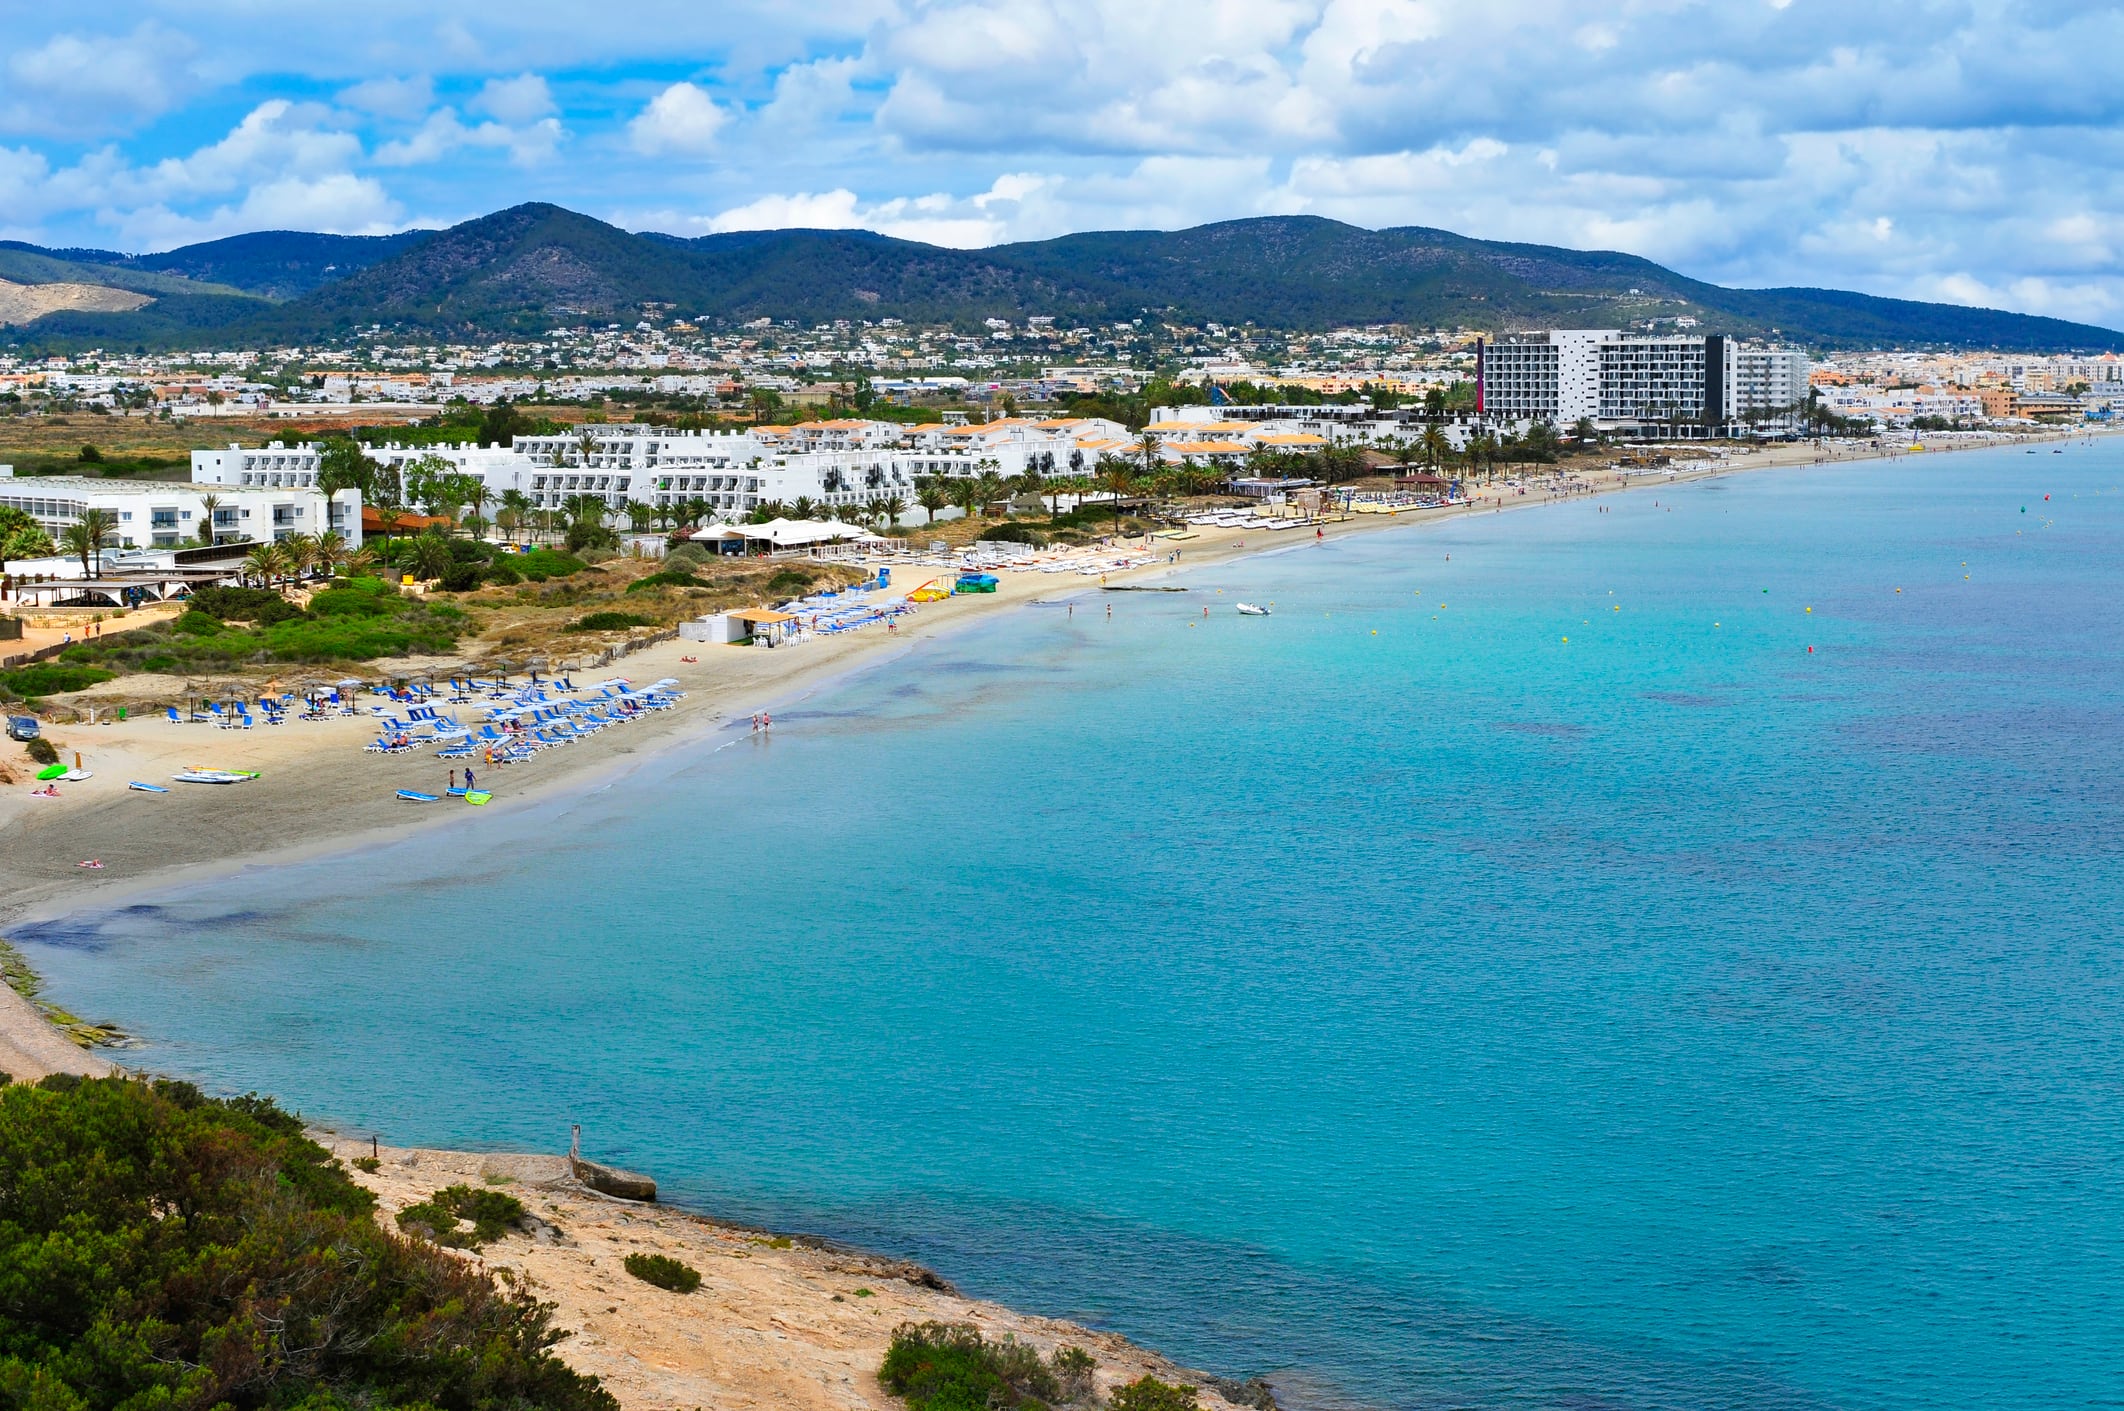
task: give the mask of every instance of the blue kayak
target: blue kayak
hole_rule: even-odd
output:
[[[438,801],[439,795],[407,789],[398,789],[395,796],[401,800],[425,803]]]

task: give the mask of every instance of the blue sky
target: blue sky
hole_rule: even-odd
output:
[[[0,48],[0,237],[145,251],[267,227],[370,232],[448,223],[529,199],[550,200],[629,227],[687,234],[748,227],[856,225],[962,247],[1100,228],[1179,226],[1262,213],[1311,212],[1370,226],[1425,224],[1485,237],[1627,250],[1724,284],[1821,284],[2124,324],[2123,6],[2057,0],[2040,6],[1955,0],[1451,0],[883,0],[795,5],[364,0],[359,6],[228,0],[64,6],[5,0]]]

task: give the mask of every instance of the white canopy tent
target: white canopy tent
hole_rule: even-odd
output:
[[[778,518],[763,524],[730,524],[709,526],[689,536],[694,541],[723,547],[738,544],[748,549],[780,549],[805,548],[820,544],[877,540],[881,537],[861,527],[834,521],[803,521]]]

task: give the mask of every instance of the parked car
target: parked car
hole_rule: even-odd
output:
[[[6,734],[11,739],[21,743],[38,737],[40,733],[39,721],[33,716],[12,716],[7,719]]]

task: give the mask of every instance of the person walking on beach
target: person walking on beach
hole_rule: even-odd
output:
[[[457,771],[453,767],[449,772],[449,790],[454,792],[457,786],[456,781]],[[468,768],[468,781],[470,772]]]
[[[465,771],[465,790],[468,795],[476,790],[474,771],[468,766]]]

